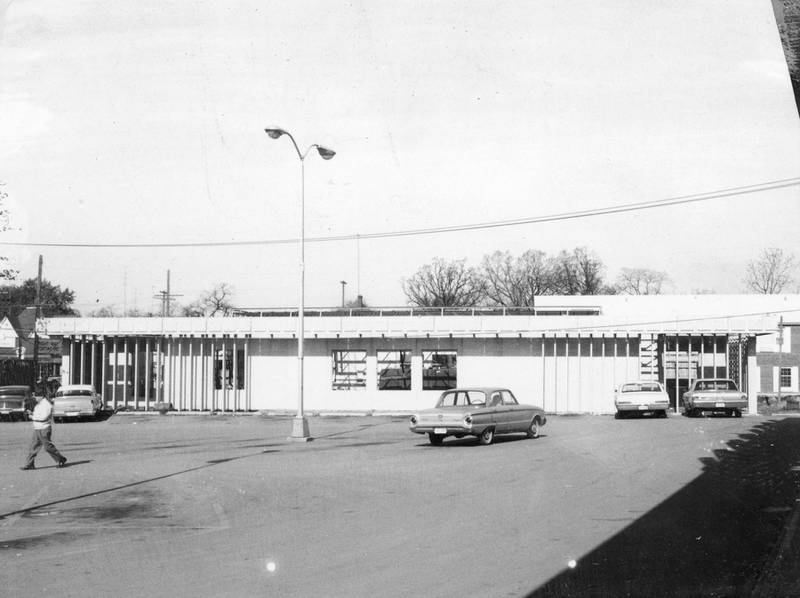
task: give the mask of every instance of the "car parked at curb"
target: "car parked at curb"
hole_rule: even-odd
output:
[[[53,401],[53,418],[58,421],[66,419],[91,418],[97,418],[103,408],[103,399],[94,389],[93,385],[81,384],[68,384],[60,387],[56,392]]]
[[[704,412],[718,412],[725,413],[730,416],[741,417],[742,410],[747,409],[748,403],[747,396],[739,390],[735,382],[729,379],[711,378],[694,380],[690,388],[683,396],[684,413],[690,417],[700,416]]]
[[[669,398],[660,382],[654,381],[637,381],[623,384],[615,390],[614,399],[616,411],[615,417],[619,419],[631,415],[651,413],[660,417],[667,417],[667,412],[669,408]]]
[[[18,420],[24,421],[28,419],[30,414],[35,406],[36,401],[29,386],[23,385],[10,385],[8,386],[0,386],[0,418],[7,419],[11,421]]]
[[[410,431],[423,435],[427,434],[431,445],[441,445],[444,439],[449,436],[460,438],[467,436],[476,436],[480,445],[491,444],[496,434],[525,433],[530,438],[537,438],[540,433],[540,428],[546,424],[547,419],[543,409],[533,405],[520,404],[510,390],[500,387],[453,388],[442,393],[434,408],[421,411],[411,416],[410,423]]]

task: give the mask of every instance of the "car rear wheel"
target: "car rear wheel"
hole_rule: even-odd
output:
[[[657,415],[662,418],[667,418],[668,416],[667,410],[662,410],[658,412]]]
[[[529,427],[526,432],[528,438],[534,439],[539,437],[540,433],[539,422],[538,418],[533,418]]]
[[[494,428],[485,428],[479,437],[479,443],[482,445],[488,445],[492,443],[494,435]]]
[[[429,440],[432,445],[441,445],[444,439],[444,435],[429,433],[428,436],[429,436]]]

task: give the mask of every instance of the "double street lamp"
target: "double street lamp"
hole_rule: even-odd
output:
[[[324,160],[329,160],[335,156],[335,151],[313,143],[302,153],[292,135],[288,132],[279,128],[265,128],[265,132],[273,139],[277,139],[285,135],[289,137],[296,151],[301,163],[301,191],[300,214],[300,234],[299,251],[300,261],[299,265],[300,273],[300,278],[297,339],[298,337],[297,413],[293,421],[292,433],[289,439],[303,441],[311,440],[308,423],[303,411],[304,393],[304,344],[305,264],[304,200],[305,186],[304,161],[311,149],[315,149]]]

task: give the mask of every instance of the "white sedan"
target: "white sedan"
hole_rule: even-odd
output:
[[[614,399],[616,410],[615,416],[617,419],[637,413],[651,413],[660,417],[667,417],[667,411],[669,407],[669,398],[660,382],[654,381],[624,383],[616,390]]]

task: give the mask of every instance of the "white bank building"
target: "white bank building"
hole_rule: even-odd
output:
[[[800,320],[800,295],[723,295],[663,296],[543,296],[532,308],[306,308],[304,342],[304,407],[307,412],[405,412],[431,407],[442,390],[457,386],[502,386],[510,388],[521,402],[541,405],[549,413],[613,413],[613,389],[628,380],[660,380],[666,387],[673,402],[698,377],[732,378],[750,398],[750,413],[755,413],[762,382],[772,376],[761,372],[757,356],[762,341],[773,347],[782,323]],[[51,318],[39,323],[41,332],[51,339],[62,341],[62,383],[94,384],[109,407],[149,410],[162,401],[181,411],[292,411],[297,409],[297,310],[244,311],[233,317],[103,318]]]

